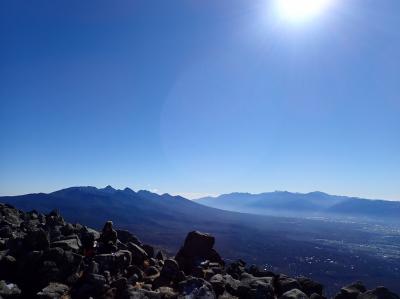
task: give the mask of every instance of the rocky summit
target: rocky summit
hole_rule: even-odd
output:
[[[33,211],[25,213],[6,204],[0,204],[0,298],[102,298],[106,299],[119,298],[208,298],[312,299],[324,298],[324,286],[306,277],[289,277],[285,275],[263,270],[254,265],[248,265],[241,260],[227,264],[214,248],[215,239],[211,235],[195,231],[189,232],[181,248],[174,257],[169,257],[163,252],[143,243],[135,236],[124,230],[115,230],[113,222],[107,221],[100,232],[80,224],[68,224],[56,210],[46,215]],[[400,297],[381,286],[369,291],[360,281],[340,289],[333,299],[400,299]]]

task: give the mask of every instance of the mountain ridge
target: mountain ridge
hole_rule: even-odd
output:
[[[296,215],[304,217],[309,216],[327,216],[336,217],[340,216],[349,217],[358,217],[379,219],[388,217],[394,219],[400,214],[400,202],[378,199],[368,199],[364,198],[329,194],[321,191],[316,191],[305,193],[282,191],[255,193],[236,192],[224,194],[214,197],[205,197],[194,200],[199,203],[212,207],[231,211],[270,215],[276,214],[280,216],[292,216]]]
[[[99,230],[106,219],[112,219],[118,223],[118,227],[142,236],[145,242],[173,252],[180,247],[180,238],[188,232],[196,230],[210,232],[218,238],[217,249],[228,259],[243,258],[263,267],[294,275],[307,275],[320,280],[327,285],[339,284],[344,285],[360,278],[370,286],[383,284],[399,292],[398,280],[400,276],[396,269],[400,267],[400,251],[397,234],[385,229],[381,232],[375,230],[375,225],[362,222],[337,222],[315,219],[281,217],[232,212],[205,206],[180,196],[166,194],[160,195],[149,191],[117,190],[113,191],[88,186],[67,188],[49,193],[28,194],[19,196],[0,197],[0,202],[5,202],[27,212],[34,210],[44,213],[48,213],[55,209],[59,210],[68,222],[84,224]],[[348,265],[353,265],[355,270],[347,271]],[[379,252],[375,249],[374,244],[380,244]],[[345,272],[347,276],[331,274]],[[328,257],[336,262],[331,263],[325,259]],[[365,247],[366,242],[371,243],[372,247]],[[380,271],[380,275],[376,276],[373,271]],[[307,259],[314,256],[312,264]],[[390,260],[382,256],[391,256]]]

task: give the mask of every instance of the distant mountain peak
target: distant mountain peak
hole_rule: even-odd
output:
[[[118,191],[111,186],[112,185],[108,185],[104,188],[99,190],[107,192],[113,192]]]
[[[128,187],[127,187],[125,188],[124,188],[123,192],[130,194],[135,194],[135,191]]]

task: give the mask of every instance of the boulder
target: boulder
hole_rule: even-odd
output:
[[[68,236],[71,235],[75,233],[75,229],[73,225],[69,223],[66,223],[62,228],[61,226],[60,231],[64,236]]]
[[[373,290],[370,290],[358,295],[357,299],[400,299],[400,296],[397,295],[389,291],[387,288],[383,287],[379,287]]]
[[[341,288],[340,293],[339,293],[333,298],[338,299],[357,299],[358,295],[365,292],[366,290],[365,286],[360,282],[356,282],[356,283],[351,284]]]
[[[67,239],[54,242],[51,243],[51,247],[59,247],[65,250],[67,250],[75,252],[79,252],[80,250],[81,244],[79,238],[76,237],[76,238]]]
[[[25,237],[23,242],[25,250],[29,251],[40,250],[45,250],[49,248],[50,244],[49,237],[47,233],[43,229],[39,228],[40,229],[30,229],[27,233]]]
[[[123,243],[127,243],[131,242],[137,245],[141,246],[142,244],[140,240],[134,235],[128,231],[126,230],[120,230],[118,229],[116,230],[118,239]]]
[[[185,240],[184,245],[179,251],[175,257],[175,259],[186,274],[190,274],[192,270],[201,265],[205,261],[215,262],[220,264],[224,264],[221,258],[217,252],[213,248],[215,241],[214,237],[208,234],[203,233],[196,231],[191,231],[187,236]]]
[[[210,283],[204,280],[204,279],[189,277],[187,279],[183,281],[178,284],[178,288],[180,295],[184,296],[187,298],[208,298],[212,299],[216,298],[216,296]]]
[[[240,280],[240,283],[237,289],[237,293],[239,297],[243,298],[256,296],[258,298],[273,298],[274,294],[274,286],[273,288],[274,279],[270,277],[255,277],[248,273],[242,273]]]
[[[94,260],[98,263],[100,267],[100,271],[108,271],[113,272],[111,273],[121,272],[125,269],[130,265],[132,259],[131,252],[124,250],[120,250],[115,253],[109,254],[101,254],[94,256]]]
[[[143,246],[142,244],[142,249],[146,252],[148,257],[150,258],[154,258],[154,249],[151,245],[145,244]]]
[[[296,279],[299,282],[304,293],[310,296],[315,293],[319,295],[322,295],[323,291],[323,285],[308,278],[304,277],[300,277]]]
[[[162,260],[162,261],[167,259],[167,258],[164,252],[160,250],[161,251],[158,251],[155,257],[156,259],[161,260]]]
[[[115,288],[119,291],[123,290],[123,289],[127,288],[128,282],[127,283],[127,278],[123,277],[112,282],[110,285],[111,288]]]
[[[293,289],[291,290],[286,292],[278,299],[309,299],[309,297],[301,291],[298,289]]]
[[[302,290],[302,286],[301,285],[296,279],[282,275],[278,278],[277,283],[277,290],[280,295],[281,295],[284,293],[294,289]]]
[[[9,238],[13,236],[13,231],[11,227],[7,225],[6,225],[0,228],[0,238]]]
[[[17,274],[17,263],[16,259],[13,256],[7,255],[6,256],[0,257],[0,279],[9,279],[13,280]]]
[[[69,287],[66,285],[59,283],[50,283],[50,284],[37,293],[38,298],[45,299],[65,299],[70,298],[69,293]]]
[[[6,281],[2,280],[0,282],[0,298],[6,298],[4,299],[13,298],[19,298],[21,294],[21,291],[17,285],[13,283],[6,283]]]
[[[144,261],[148,259],[148,255],[147,255],[146,251],[139,246],[131,242],[127,243],[128,249],[131,252],[132,256],[132,263],[136,264],[137,265],[142,265]]]

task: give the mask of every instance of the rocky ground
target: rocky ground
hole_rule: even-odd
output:
[[[152,246],[143,243],[128,231],[112,229],[112,223],[108,222],[101,233],[82,225],[66,223],[62,217],[55,211],[46,215],[33,211],[26,213],[5,204],[0,204],[0,298],[140,298],[217,298],[314,299],[323,298],[324,288],[321,284],[304,277],[291,278],[285,275],[262,270],[241,260],[227,264],[213,248],[215,239],[210,235],[194,231],[188,234],[182,247],[174,257],[168,257],[161,251],[156,252]],[[400,299],[400,297],[383,287],[368,290],[358,282],[340,289],[334,299]]]

